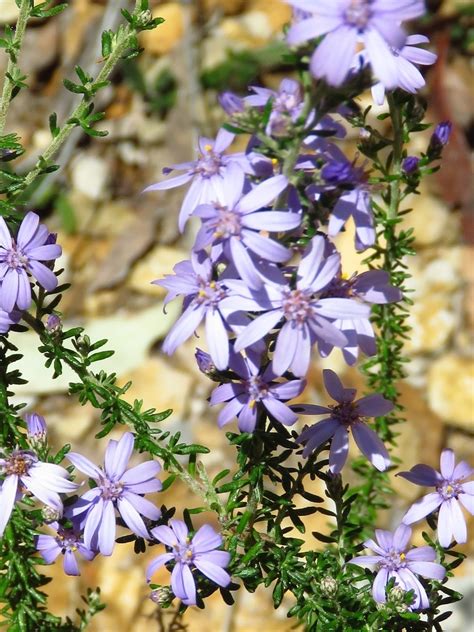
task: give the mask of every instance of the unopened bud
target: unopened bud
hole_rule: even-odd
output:
[[[153,18],[152,12],[150,10],[147,10],[140,12],[137,17],[137,21],[140,27],[141,26],[145,26],[149,24],[149,23]]]
[[[161,587],[154,590],[150,593],[149,597],[152,601],[158,605],[165,607],[169,605],[173,599],[174,595],[169,587]]]
[[[419,158],[415,156],[408,156],[403,162],[402,167],[403,172],[408,175],[415,173],[418,169],[419,162]]]
[[[27,435],[29,440],[33,443],[39,443],[44,442],[47,434],[47,428],[45,420],[42,416],[36,413],[30,413],[25,416],[27,427]]]
[[[56,333],[62,330],[62,322],[59,316],[55,314],[50,314],[48,317],[46,324],[46,329],[51,333]]]
[[[45,523],[48,524],[58,521],[62,516],[61,512],[57,509],[49,506],[44,506],[42,510],[42,516]]]
[[[437,143],[443,146],[447,144],[449,140],[452,130],[452,123],[449,121],[440,122],[436,127],[432,136],[431,142]]]
[[[409,606],[406,602],[406,592],[401,586],[395,585],[390,591],[388,601],[395,607],[398,612],[405,612],[409,610]]]
[[[323,594],[328,597],[333,597],[337,593],[338,587],[337,580],[330,576],[327,576],[321,580],[320,585],[320,589]]]

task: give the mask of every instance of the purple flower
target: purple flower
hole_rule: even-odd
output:
[[[234,139],[235,135],[221,128],[215,140],[201,137],[199,141],[199,156],[197,160],[173,165],[163,170],[165,174],[175,170],[186,172],[162,182],[154,184],[146,188],[144,192],[159,190],[164,190],[176,187],[193,181],[183,201],[179,216],[179,227],[182,232],[189,217],[198,205],[222,200],[224,192],[223,187],[223,177],[228,167],[232,163],[238,165],[246,173],[251,173],[252,169],[248,157],[243,153],[237,153],[226,155],[224,153]]]
[[[391,48],[391,54],[397,70],[398,77],[396,86],[408,92],[413,94],[425,86],[425,81],[422,75],[415,65],[433,65],[436,61],[438,55],[414,45],[429,43],[429,39],[425,36],[421,35],[409,35],[404,46],[400,49]],[[382,81],[372,86],[372,95],[376,104],[381,105],[385,102],[385,87]]]
[[[225,112],[230,116],[244,112],[245,103],[244,99],[233,93],[229,91],[219,94],[218,99],[219,103]]]
[[[45,440],[47,433],[47,429],[46,422],[43,416],[39,415],[36,413],[30,413],[25,416],[27,427],[27,434],[30,441],[37,442],[42,442]]]
[[[436,552],[432,547],[428,546],[417,547],[407,550],[412,531],[407,525],[402,524],[393,532],[377,529],[375,532],[377,543],[370,539],[364,542],[364,546],[374,551],[376,555],[360,556],[351,559],[348,563],[358,565],[363,567],[375,565],[378,571],[373,584],[372,595],[378,603],[386,603],[386,586],[393,577],[396,586],[407,592],[413,589],[414,593],[414,599],[410,609],[414,610],[425,609],[429,607],[429,601],[425,589],[416,576],[417,574],[429,579],[442,580],[445,576],[446,572],[443,566],[436,562]]]
[[[399,50],[404,46],[407,38],[405,32],[399,25],[402,21],[418,17],[425,12],[425,4],[422,0],[287,0],[295,7],[311,13],[311,17],[298,22],[290,28],[287,39],[290,45],[297,45],[325,34],[326,36],[313,53],[310,64],[311,73],[317,78],[324,78],[330,85],[338,86],[343,83],[350,70],[358,43],[363,42],[367,57],[371,64],[375,75],[388,90],[398,86],[399,74],[395,58],[391,52],[392,48]]]
[[[287,406],[283,402],[294,398],[301,394],[306,384],[304,380],[275,381],[276,377],[272,370],[270,365],[262,371],[258,363],[252,361],[253,354],[248,354],[245,359],[239,354],[231,354],[229,367],[239,376],[239,380],[222,384],[212,391],[210,401],[211,405],[228,402],[218,415],[218,424],[221,428],[237,416],[239,429],[243,432],[254,432],[260,411],[265,410],[283,425],[293,425],[297,420],[297,415]]]
[[[70,510],[68,515],[73,519],[79,519],[81,528],[84,528],[84,542],[87,548],[100,551],[104,555],[111,555],[115,544],[116,526],[115,507],[131,531],[144,538],[150,538],[142,516],[156,521],[160,516],[160,510],[141,495],[158,491],[163,487],[160,481],[154,477],[162,469],[157,461],[147,461],[128,470],[126,469],[134,447],[133,433],[125,432],[119,441],[110,440],[105,453],[104,468],[98,467],[85,457],[77,453],[68,453],[67,457],[76,468],[94,480],[97,486],[86,492]]]
[[[25,489],[45,505],[62,512],[63,505],[59,494],[72,492],[77,489],[78,485],[70,481],[68,470],[56,464],[41,462],[33,451],[16,450],[7,456],[0,458],[0,477],[3,478],[0,493],[0,537],[2,536],[9,520],[16,501],[21,499]]]
[[[285,262],[291,257],[292,252],[280,243],[262,235],[260,231],[281,232],[292,230],[301,224],[301,215],[297,213],[261,209],[265,207],[281,193],[288,185],[287,179],[281,175],[274,176],[258,185],[242,197],[244,185],[244,174],[240,168],[231,164],[223,180],[224,190],[221,202],[198,206],[193,214],[201,218],[202,225],[195,242],[194,248],[197,252],[211,245],[211,261],[218,261],[223,254],[227,260],[233,263],[240,277],[253,289],[258,289],[263,285],[258,263],[261,258],[271,262]]]
[[[4,219],[0,217],[0,308],[7,312],[12,312],[15,306],[22,310],[28,309],[31,303],[31,288],[28,276],[32,275],[44,289],[51,291],[57,287],[57,278],[51,270],[41,262],[54,260],[61,255],[61,248],[58,244],[47,243],[50,235],[45,225],[39,224],[39,216],[30,211],[24,218],[19,229],[16,241],[10,234]]]
[[[67,575],[74,576],[80,575],[78,564],[76,558],[77,553],[90,562],[97,554],[89,548],[85,546],[81,535],[76,529],[67,529],[53,521],[50,526],[56,530],[56,535],[47,535],[43,534],[36,536],[36,547],[47,564],[51,564],[56,560],[59,555],[63,555],[63,565],[64,571]]]
[[[286,78],[281,81],[278,91],[256,86],[249,87],[255,94],[243,98],[247,105],[254,107],[265,107],[271,98],[272,106],[266,129],[267,135],[283,136],[288,134],[292,125],[299,119],[303,111],[304,105],[304,95],[301,84],[293,79]]]
[[[441,455],[440,462],[440,472],[427,465],[421,464],[414,466],[409,472],[402,472],[397,474],[418,485],[435,487],[435,491],[424,496],[409,509],[402,520],[406,524],[412,524],[439,509],[438,524],[438,538],[442,547],[448,548],[453,539],[459,543],[465,543],[467,539],[466,523],[461,508],[461,504],[474,516],[474,481],[462,482],[474,474],[474,469],[463,461],[456,465],[453,451],[449,449],[444,449]]]
[[[163,350],[171,356],[175,349],[192,335],[203,319],[205,319],[207,341],[211,357],[217,369],[222,370],[227,368],[229,359],[229,346],[226,325],[227,312],[221,307],[229,294],[223,282],[214,279],[212,263],[204,251],[191,254],[191,260],[178,263],[174,268],[175,275],[166,275],[164,279],[153,282],[169,290],[165,303],[180,295],[184,295],[183,312],[166,337],[163,344]],[[245,309],[245,302],[242,302],[242,309]]]
[[[416,172],[418,169],[419,164],[420,160],[418,157],[414,156],[409,156],[404,159],[402,166],[402,169],[405,174],[410,175]]]
[[[388,452],[376,433],[365,424],[364,417],[377,417],[385,415],[393,409],[393,403],[387,400],[380,394],[372,394],[355,401],[356,390],[352,388],[344,388],[338,376],[331,370],[323,370],[323,377],[326,390],[329,394],[338,404],[327,407],[315,405],[298,405],[291,408],[301,414],[327,415],[325,419],[305,429],[297,439],[301,443],[306,443],[303,453],[303,457],[308,457],[312,452],[332,437],[329,458],[329,468],[332,473],[340,473],[347,459],[349,444],[349,430],[351,430],[354,438],[360,450],[378,470],[383,471],[390,465],[390,458]]]
[[[235,347],[237,352],[254,344],[283,321],[277,336],[272,366],[275,375],[282,375],[290,369],[296,377],[302,377],[306,374],[310,361],[311,348],[316,339],[343,348],[347,343],[347,337],[333,325],[333,320],[338,319],[367,319],[371,309],[350,299],[329,298],[321,299],[319,295],[330,283],[339,270],[341,258],[336,254],[325,257],[325,238],[319,235],[310,240],[296,274],[295,288],[285,282],[264,285],[268,299],[266,303],[255,296],[253,311],[262,311],[266,312],[253,320],[237,337]],[[243,298],[245,294],[242,282],[228,280],[227,284],[238,294],[240,284],[240,292]]]
[[[323,293],[322,298],[336,297],[341,298],[355,297],[367,303],[374,304],[384,304],[399,301],[404,297],[399,289],[391,285],[388,273],[382,270],[370,270],[359,275],[355,274],[348,279],[344,279],[340,273],[333,280]],[[347,336],[348,342],[342,349],[344,358],[349,365],[354,365],[357,361],[360,349],[368,356],[375,355],[377,349],[375,335],[370,318],[353,320],[347,319],[343,320],[339,319],[333,323]],[[322,341],[318,344],[321,357],[326,357],[333,351],[333,346]],[[328,252],[334,252],[335,248],[331,245]]]
[[[230,560],[230,555],[227,551],[217,550],[223,543],[222,537],[208,524],[201,526],[192,539],[189,538],[187,525],[181,520],[170,520],[170,526],[158,526],[151,531],[155,539],[164,544],[170,551],[159,556],[150,563],[147,569],[147,581],[149,582],[152,576],[162,565],[174,560],[174,565],[171,576],[171,586],[174,593],[183,603],[189,606],[196,604],[196,584],[191,568],[196,568],[218,586],[225,587],[230,583],[231,578],[225,569],[228,565]]]

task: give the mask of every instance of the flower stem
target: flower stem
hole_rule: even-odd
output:
[[[21,0],[20,10],[16,26],[14,38],[11,47],[10,57],[5,75],[2,92],[0,99],[0,135],[2,135],[5,127],[9,106],[12,100],[15,86],[15,82],[14,78],[19,76],[19,68],[17,62],[22,46],[28,20],[30,16],[32,5],[31,0]]]
[[[58,133],[52,140],[44,152],[38,159],[34,168],[29,172],[25,178],[21,188],[11,197],[16,198],[35,181],[38,177],[44,173],[44,168],[54,157],[75,128],[77,127],[77,121],[82,119],[86,116],[91,103],[89,98],[85,96],[73,111]],[[95,80],[91,84],[90,88],[92,90],[107,81],[117,63],[132,44],[137,35],[137,31],[129,23],[118,31],[113,49],[105,61]],[[140,13],[140,0],[136,0],[134,14]]]

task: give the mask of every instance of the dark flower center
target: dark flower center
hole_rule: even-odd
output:
[[[330,406],[333,412],[332,416],[338,419],[340,422],[348,427],[355,422],[360,420],[360,414],[358,410],[357,405],[353,402],[344,402],[334,406]]]
[[[282,305],[285,318],[299,326],[303,325],[314,313],[314,309],[312,303],[312,299],[311,292],[303,290],[296,289],[294,290],[289,290],[284,292]]]
[[[212,145],[205,145],[205,152],[199,156],[199,157],[195,171],[204,177],[208,178],[219,173],[222,165],[222,156],[219,154],[212,151]]]
[[[207,281],[200,278],[199,291],[195,299],[197,303],[201,305],[203,304],[207,307],[216,307],[221,300],[226,296],[226,291],[219,282],[213,281]]]
[[[372,12],[369,0],[351,0],[349,7],[345,11],[345,21],[352,26],[357,27],[361,31],[363,31],[367,25],[372,15]]]
[[[458,480],[443,480],[441,484],[436,487],[438,493],[442,496],[444,500],[448,500],[452,498],[457,498],[460,494],[464,493],[463,491],[461,482]]]
[[[237,211],[216,205],[216,209],[218,212],[218,217],[213,221],[212,225],[215,229],[214,236],[216,238],[222,238],[227,239],[231,237],[240,235],[241,229],[241,215]]]
[[[333,279],[327,288],[326,288],[320,298],[348,298],[352,296],[352,284],[354,279],[345,279],[342,275]]]
[[[74,552],[77,550],[80,539],[72,530],[64,529],[60,529],[57,534],[56,541],[63,550],[64,553],[67,550]]]
[[[101,492],[101,496],[103,500],[110,500],[114,501],[118,499],[122,495],[123,489],[123,484],[104,477],[100,480],[99,485]]]

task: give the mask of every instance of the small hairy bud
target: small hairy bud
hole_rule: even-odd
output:
[[[338,587],[337,580],[331,576],[327,576],[321,580],[319,587],[321,591],[325,596],[329,597],[333,597],[337,593]]]
[[[174,596],[170,588],[168,587],[160,587],[154,590],[150,593],[149,598],[155,603],[160,606],[165,607],[169,606]]]
[[[409,606],[406,602],[406,591],[396,584],[392,589],[389,594],[389,601],[395,608],[399,612],[405,612],[409,610]]]
[[[54,522],[55,522],[61,518],[61,512],[57,509],[48,506],[44,506],[42,510],[42,516],[45,523],[48,524]]]
[[[141,12],[140,12],[137,17],[137,21],[139,26],[145,26],[149,24],[149,23],[153,18],[152,12],[150,10],[146,10]]]

